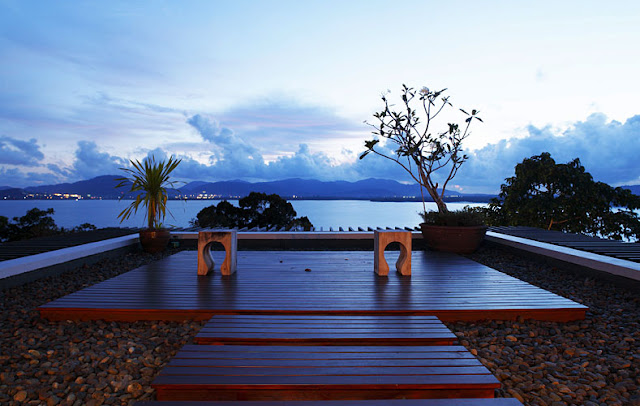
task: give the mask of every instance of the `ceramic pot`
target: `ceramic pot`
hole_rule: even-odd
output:
[[[484,239],[487,228],[486,226],[471,226],[467,227],[451,226],[442,226],[428,225],[424,223],[420,225],[423,236],[428,248],[438,251],[449,252],[461,254],[470,254],[476,251]]]
[[[141,244],[144,251],[148,253],[155,253],[162,252],[167,246],[169,242],[170,238],[170,231],[166,229],[147,229],[139,231],[139,239]]]

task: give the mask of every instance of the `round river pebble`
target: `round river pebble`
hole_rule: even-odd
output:
[[[151,400],[156,397],[150,385],[156,375],[179,349],[191,341],[205,322],[134,322],[74,321],[50,322],[39,317],[37,307],[52,300],[154,261],[162,257],[139,253],[102,261],[61,275],[42,279],[25,285],[0,291],[0,327],[0,405],[128,405],[140,400]]]
[[[496,397],[516,397],[525,405],[554,406],[565,405],[604,406],[625,405],[640,406],[640,296],[637,291],[628,290],[604,281],[574,274],[539,261],[529,259],[495,248],[483,248],[469,258],[539,287],[589,307],[585,320],[563,323],[526,320],[510,321],[489,321],[477,323],[445,323],[456,334],[461,344],[470,349],[501,382],[504,387],[496,392]]]

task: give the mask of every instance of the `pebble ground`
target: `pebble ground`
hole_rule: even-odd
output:
[[[478,323],[447,323],[448,327],[455,332],[461,342],[484,363],[503,384],[503,388],[497,391],[496,396],[517,398],[526,405],[547,406],[575,405],[580,406],[604,406],[625,405],[640,406],[640,294],[603,281],[574,274],[539,261],[528,259],[497,248],[484,248],[469,257],[476,261],[589,307],[585,320],[565,323],[544,322],[527,320],[512,321],[490,321]]]
[[[623,405],[640,406],[640,294],[601,281],[574,275],[541,262],[524,258],[496,248],[483,248],[470,258],[530,283],[589,306],[586,319],[578,322],[558,323],[525,320],[472,323],[447,323],[462,343],[489,368],[504,385],[495,396],[519,398],[525,405],[555,406],[566,405],[604,406]],[[18,287],[0,291],[0,401],[1,405],[130,405],[136,401],[153,399],[155,395],[150,383],[159,371],[183,345],[190,343],[204,322],[49,322],[40,318],[36,309],[39,305],[158,259],[160,257],[144,254],[130,254],[116,260],[110,259],[57,276],[43,279]]]
[[[0,291],[0,379],[0,405],[128,405],[140,400],[153,400],[155,395],[150,383],[159,371],[183,345],[189,344],[204,322],[106,322],[102,321],[80,322],[76,321],[50,322],[39,317],[37,307],[52,300],[128,271],[160,258],[149,254],[130,254],[118,259],[110,259],[57,276],[43,279],[18,287]]]

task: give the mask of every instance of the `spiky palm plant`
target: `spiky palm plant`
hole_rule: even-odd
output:
[[[161,228],[166,214],[166,209],[168,197],[167,188],[174,188],[177,182],[169,180],[171,172],[177,167],[181,160],[170,157],[168,161],[161,161],[156,163],[154,155],[141,162],[137,160],[130,160],[132,168],[120,168],[130,176],[116,179],[120,182],[115,187],[123,187],[130,186],[130,193],[138,193],[134,201],[118,215],[121,222],[129,218],[132,214],[136,213],[141,205],[146,208],[146,212],[145,216],[149,229],[154,229]]]

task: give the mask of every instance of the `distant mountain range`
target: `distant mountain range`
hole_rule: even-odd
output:
[[[624,188],[631,190],[632,193],[636,195],[640,195],[640,185],[626,185],[621,187]]]
[[[170,191],[170,198],[207,199],[235,199],[243,197],[254,191],[270,194],[274,193],[288,199],[338,199],[395,200],[421,200],[419,187],[413,183],[409,185],[386,179],[368,179],[355,182],[339,181],[321,181],[295,178],[277,181],[253,183],[239,180],[214,182],[194,181],[180,187],[178,191]],[[73,199],[77,198],[88,199],[105,199],[132,198],[136,196],[126,194],[124,189],[116,189],[118,175],[106,175],[78,182],[20,188],[0,186],[0,199]],[[478,194],[464,194],[453,192],[446,192],[446,201],[487,202],[496,195]],[[636,195],[640,195],[640,185],[621,186],[630,190]]]
[[[252,183],[241,180],[213,182],[194,181],[180,187],[179,191],[170,191],[170,198],[209,199],[241,198],[254,191],[270,194],[274,193],[289,199],[356,199],[389,200],[420,200],[420,190],[416,184],[407,185],[392,180],[382,179],[368,179],[355,182],[339,181],[323,182],[325,181],[297,179]],[[21,188],[0,187],[0,199],[84,198],[116,199],[121,197],[128,198],[135,197],[124,194],[125,189],[115,189],[118,176],[108,175],[73,183],[69,183]],[[447,192],[447,200],[487,202],[493,195],[465,194]]]

